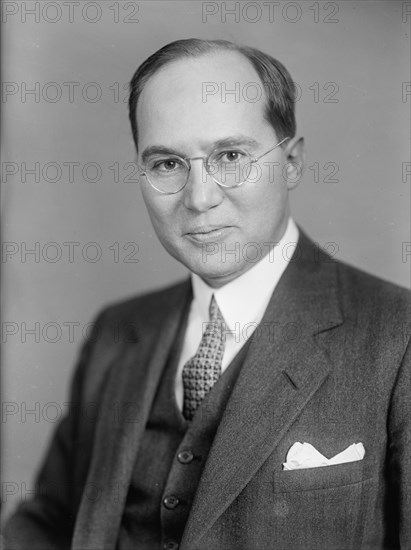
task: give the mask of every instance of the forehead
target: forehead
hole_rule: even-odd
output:
[[[198,144],[201,137],[203,142],[211,141],[239,133],[248,135],[261,133],[263,127],[266,132],[273,133],[270,125],[265,121],[264,114],[266,99],[263,85],[256,71],[247,58],[237,52],[215,52],[194,58],[185,58],[169,63],[152,76],[144,87],[137,104],[137,118],[139,138],[139,149],[160,142],[165,145],[188,144]]]

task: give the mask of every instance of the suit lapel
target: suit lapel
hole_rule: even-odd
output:
[[[141,321],[141,312],[137,330],[138,343],[128,344],[116,360],[110,371],[101,405],[101,417],[96,428],[95,440],[90,467],[85,490],[80,507],[73,542],[73,548],[92,549],[113,549],[115,546],[132,472],[141,438],[160,377],[178,330],[184,309],[191,298],[191,284],[187,281],[176,290],[168,295],[168,299],[154,310],[152,306]],[[87,495],[87,488],[93,488],[92,492]]]
[[[183,549],[192,548],[238,495],[273,451],[285,433],[327,377],[330,367],[329,359],[319,346],[316,337],[318,333],[341,323],[342,319],[336,295],[336,266],[324,255],[319,252],[302,232],[294,257],[276,288],[260,326],[261,332],[256,332],[240,374],[229,400],[207,460],[187,524],[182,544]]]

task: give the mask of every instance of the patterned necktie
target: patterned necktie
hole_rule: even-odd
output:
[[[183,415],[188,420],[192,420],[197,409],[204,398],[221,375],[221,368],[225,345],[225,341],[223,337],[222,326],[224,319],[220,311],[213,294],[212,296],[209,308],[209,321],[197,351],[193,357],[187,361],[183,368],[182,374],[184,389],[184,394]]]

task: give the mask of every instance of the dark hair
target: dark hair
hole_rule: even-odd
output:
[[[175,41],[166,45],[147,58],[139,67],[130,81],[129,114],[133,137],[136,148],[138,147],[138,131],[136,117],[137,102],[144,86],[150,77],[154,75],[160,68],[169,63],[185,57],[198,57],[207,53],[226,50],[235,51],[245,56],[250,61],[260,78],[265,90],[267,102],[265,115],[267,120],[272,126],[280,140],[286,137],[294,137],[296,130],[296,126],[294,110],[295,92],[295,86],[288,71],[279,61],[259,50],[251,47],[238,45],[224,40],[205,40],[192,38]]]

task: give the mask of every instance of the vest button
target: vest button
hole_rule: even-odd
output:
[[[192,462],[194,458],[194,454],[189,450],[186,450],[179,452],[177,456],[178,461],[182,464],[188,464]]]
[[[177,550],[179,546],[178,542],[172,539],[170,539],[164,543],[163,548],[165,550]]]
[[[163,503],[166,508],[170,510],[174,510],[178,505],[179,504],[179,500],[176,496],[172,495],[171,495],[164,498]]]

